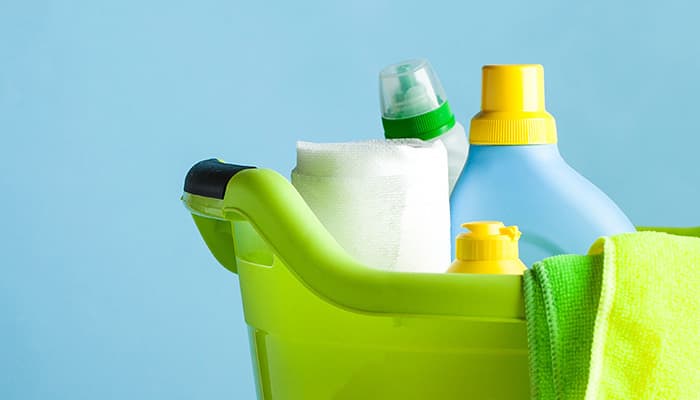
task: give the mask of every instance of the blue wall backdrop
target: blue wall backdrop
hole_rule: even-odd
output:
[[[698,6],[690,1],[639,2],[591,1],[425,2],[364,0],[340,2],[144,1],[0,1],[0,208],[3,212],[0,251],[0,399],[250,399],[256,396],[236,276],[222,269],[209,254],[179,200],[184,175],[193,162],[216,155],[233,162],[268,166],[288,175],[295,161],[295,140],[335,141],[381,137],[376,78],[382,65],[417,56],[429,58],[439,74],[459,119],[464,123],[478,110],[482,63],[543,63],[546,71],[548,108],[558,119],[561,151],[571,164],[612,196],[637,224],[698,225],[700,131],[697,126],[700,60]]]

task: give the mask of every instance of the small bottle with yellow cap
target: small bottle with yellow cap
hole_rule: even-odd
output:
[[[504,226],[503,222],[493,221],[478,221],[461,224],[463,227],[469,229],[469,232],[463,232],[456,237],[456,259],[446,272],[459,273],[492,274],[507,274],[522,275],[526,268],[525,264],[519,259],[518,240],[521,234],[517,226]]]
[[[452,237],[456,237],[461,230],[460,226],[464,221],[487,220],[516,221],[523,234],[519,244],[520,258],[528,265],[549,256],[564,253],[584,253],[598,237],[634,231],[634,226],[614,202],[599,189],[569,166],[559,153],[555,119],[545,109],[544,72],[542,65],[522,64],[518,65],[488,65],[483,67],[481,109],[471,120],[469,135],[470,147],[468,161],[451,195],[451,223]],[[590,154],[590,160],[596,160],[596,154]]]

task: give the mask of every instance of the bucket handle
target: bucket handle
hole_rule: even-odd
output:
[[[231,221],[247,220],[294,276],[318,296],[338,306],[358,312],[424,315],[445,315],[478,318],[524,319],[521,276],[509,275],[491,275],[417,273],[388,271],[370,268],[362,264],[349,255],[328,232],[289,181],[273,170],[229,164],[210,158],[194,165],[187,175],[182,200],[193,216],[200,232],[212,253],[223,266],[235,273],[237,269]]]

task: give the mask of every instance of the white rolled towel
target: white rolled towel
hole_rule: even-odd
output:
[[[413,272],[444,272],[451,263],[451,254],[448,171],[446,150],[440,140],[431,143],[413,139],[340,143],[319,143],[297,142],[297,166],[292,172],[293,184],[319,219],[345,250],[360,261],[373,268]]]

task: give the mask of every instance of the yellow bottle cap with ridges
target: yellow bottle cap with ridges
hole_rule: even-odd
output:
[[[456,240],[456,259],[462,261],[482,261],[515,260],[519,259],[518,243],[521,233],[516,226],[505,227],[502,222],[494,221],[477,221],[462,224],[462,226],[470,231],[459,234]]]
[[[537,64],[523,64],[521,65],[487,65],[482,68],[482,90],[481,111],[472,118],[470,128],[470,143],[478,145],[511,145],[534,144],[553,144],[557,142],[556,123],[552,115],[545,110],[544,83],[544,71],[542,66]]]

